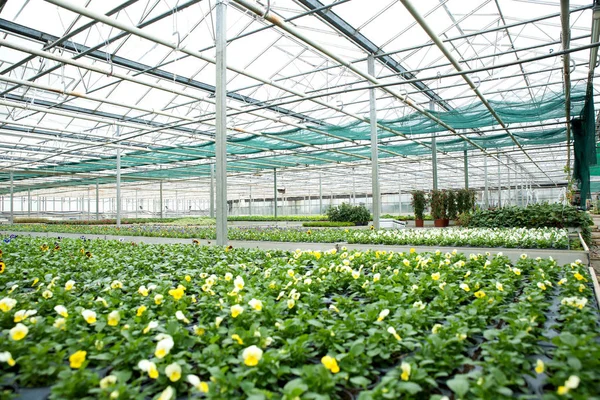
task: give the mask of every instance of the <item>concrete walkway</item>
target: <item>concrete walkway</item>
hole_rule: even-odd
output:
[[[547,249],[518,249],[496,248],[459,247],[402,246],[363,244],[296,242],[254,241],[240,241],[232,240],[228,243],[235,248],[254,248],[264,250],[284,250],[293,251],[297,249],[324,251],[345,246],[350,250],[382,250],[400,252],[407,252],[413,247],[418,252],[433,252],[437,250],[444,252],[450,252],[455,249],[459,252],[469,254],[475,254],[489,252],[493,254],[501,252],[513,261],[517,261],[523,252],[533,258],[540,257],[544,258],[551,256],[560,264],[568,264],[578,259],[589,264],[589,252],[582,251]],[[23,236],[42,237],[50,237],[79,238],[84,235],[87,239],[122,240],[130,242],[153,244],[191,244],[193,239],[164,238],[158,237],[122,236],[59,233],[51,232],[22,232],[4,231],[3,234],[14,234]],[[200,240],[200,245],[215,245],[215,240]]]

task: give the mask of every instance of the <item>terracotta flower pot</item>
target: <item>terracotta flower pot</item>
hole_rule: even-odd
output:
[[[437,227],[442,228],[440,227],[445,227],[444,223],[444,219],[435,219],[434,222],[434,226]]]
[[[424,220],[422,219],[416,219],[415,222],[415,227],[423,227],[424,225]]]

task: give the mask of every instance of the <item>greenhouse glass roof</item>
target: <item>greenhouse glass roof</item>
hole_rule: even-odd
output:
[[[570,37],[567,54],[561,40],[561,2],[557,0],[422,0],[418,2],[389,0],[227,0],[227,168],[233,186],[276,169],[291,177],[289,185],[302,194],[307,179],[329,170],[331,190],[346,190],[350,173],[366,178],[358,184],[368,191],[371,150],[368,88],[375,85],[381,185],[396,189],[401,183],[406,190],[431,187],[432,146],[436,148],[440,187],[461,187],[464,156],[468,156],[470,185],[481,186],[485,176],[484,159],[504,174],[513,174],[541,186],[565,186],[568,148],[567,103],[571,117],[580,115],[586,98],[586,88],[594,73],[598,30],[593,1],[568,1]],[[117,151],[124,183],[207,179],[215,159],[215,0],[7,0],[0,11],[0,169],[1,192],[6,193],[12,172],[16,191],[115,183]],[[374,74],[368,74],[368,56],[374,56]],[[594,103],[600,99],[597,84],[591,84]],[[563,60],[568,54],[569,69],[565,75]]]

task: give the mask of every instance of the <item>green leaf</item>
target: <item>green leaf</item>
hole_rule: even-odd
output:
[[[460,397],[464,397],[469,390],[469,383],[467,379],[462,376],[458,376],[446,382],[449,388]]]
[[[283,391],[286,395],[288,395],[293,398],[299,396],[308,390],[308,386],[299,378],[297,378],[290,381],[284,386]]]
[[[422,390],[421,386],[413,382],[408,382],[400,381],[402,382],[398,382],[397,386],[400,391],[406,392],[410,394],[415,394],[421,391],[423,391]]]
[[[361,342],[355,342],[350,349],[350,355],[351,355],[355,357],[359,355],[364,352],[365,347],[363,343]]]
[[[350,378],[350,382],[358,386],[365,387],[369,385],[370,384],[370,380],[364,377],[360,376],[358,376]]]
[[[576,346],[578,341],[576,336],[575,336],[569,332],[563,332],[560,334],[560,338],[563,343],[568,345],[574,347]]]
[[[580,361],[577,357],[573,356],[569,356],[567,360],[568,365],[572,368],[576,370],[581,370],[582,366],[581,362]]]

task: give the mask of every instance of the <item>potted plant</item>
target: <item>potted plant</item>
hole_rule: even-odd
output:
[[[445,202],[444,199],[445,195],[443,191],[439,190],[431,190],[430,195],[431,214],[434,221],[434,227],[444,227],[444,219],[446,216]]]
[[[426,206],[427,200],[424,191],[418,190],[413,190],[412,193],[412,197],[411,204],[413,208],[415,217],[415,227],[424,227],[424,211]]]

